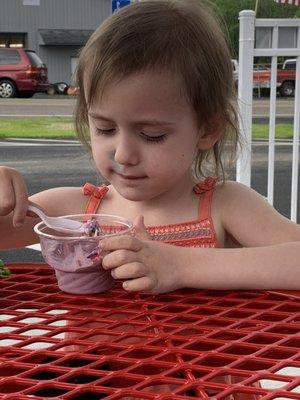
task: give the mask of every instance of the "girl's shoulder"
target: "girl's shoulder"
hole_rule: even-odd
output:
[[[232,201],[237,202],[239,201],[241,197],[247,197],[252,195],[257,196],[263,199],[265,199],[265,198],[256,192],[256,191],[249,187],[241,183],[234,181],[230,180],[226,180],[223,182],[218,182],[215,187],[215,192],[216,196],[222,196],[222,201],[227,200],[231,203]]]
[[[218,197],[222,197],[222,202],[227,202],[230,204],[235,204],[235,205],[239,204],[241,200],[244,201],[251,202],[262,201],[264,204],[267,203],[267,199],[256,191],[250,187],[238,182],[230,180],[226,180],[223,182],[218,182],[215,187],[215,195]]]
[[[86,203],[86,199],[82,192],[82,187],[56,187],[38,193],[30,197],[30,200],[38,204],[50,215],[55,216],[82,213]]]
[[[221,182],[216,185],[214,195],[214,203],[217,208],[221,210],[221,217],[225,222],[229,220],[231,221],[237,218],[240,220],[246,220],[250,218],[262,218],[267,215],[279,215],[275,209],[269,204],[266,198],[251,188],[241,183],[228,180],[223,183]]]
[[[300,227],[282,215],[269,204],[266,198],[251,188],[237,182],[227,181],[225,183],[221,183],[216,186],[213,201],[213,206],[218,210],[218,214],[223,226],[224,230],[236,239],[243,246],[247,247],[255,246],[270,245],[287,241],[300,240]]]

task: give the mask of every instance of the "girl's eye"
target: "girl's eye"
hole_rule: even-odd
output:
[[[158,143],[163,141],[166,139],[166,135],[164,134],[157,136],[152,136],[147,134],[143,132],[140,132],[140,134],[145,141],[149,143]],[[95,127],[96,134],[100,135],[109,136],[114,134],[116,130],[115,128],[106,129]]]
[[[164,134],[157,136],[150,136],[142,132],[141,131],[141,135],[146,142],[157,143],[162,142],[166,139],[166,135]]]
[[[115,129],[111,128],[112,129],[103,129],[95,127],[95,130],[97,134],[104,135],[109,135],[113,133],[114,133]]]

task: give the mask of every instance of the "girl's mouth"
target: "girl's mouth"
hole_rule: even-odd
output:
[[[128,180],[141,180],[146,178],[146,176],[141,176],[127,175],[116,172],[115,172],[117,175],[123,179]]]

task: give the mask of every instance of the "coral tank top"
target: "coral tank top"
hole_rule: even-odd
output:
[[[214,177],[208,177],[203,181],[195,185],[193,189],[195,193],[199,195],[199,206],[198,219],[191,221],[184,222],[176,224],[148,226],[146,228],[152,239],[175,245],[186,247],[204,247],[209,248],[218,247],[217,240],[211,216],[211,206],[213,191],[217,181]],[[97,212],[102,200],[110,188],[107,185],[95,186],[89,183],[87,183],[82,187],[84,196],[89,196],[85,210],[85,214],[92,214]]]

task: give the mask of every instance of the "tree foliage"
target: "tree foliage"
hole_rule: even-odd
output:
[[[210,0],[213,7],[225,25],[229,36],[229,42],[232,48],[232,54],[233,58],[237,58],[238,54],[239,24],[239,12],[243,10],[250,9],[254,10],[255,8],[256,0]],[[259,0],[257,14],[257,18],[289,18],[300,17],[300,7],[298,7],[277,3],[273,0]]]

